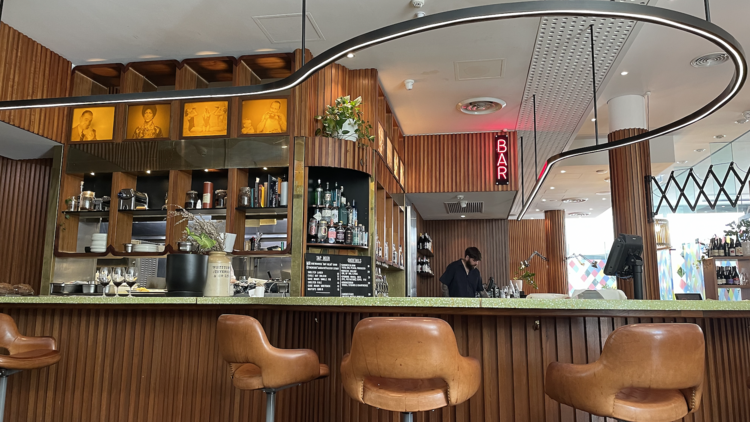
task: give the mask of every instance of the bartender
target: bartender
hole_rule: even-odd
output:
[[[448,265],[444,273],[440,278],[441,286],[444,297],[459,297],[472,298],[476,297],[476,293],[485,298],[489,297],[483,287],[480,272],[477,268],[477,266],[481,260],[481,252],[475,247],[470,247],[465,250],[464,258],[458,260]]]

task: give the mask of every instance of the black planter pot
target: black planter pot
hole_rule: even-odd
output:
[[[197,254],[171,254],[167,255],[166,278],[167,296],[174,297],[202,297],[206,282],[207,276],[208,256]]]

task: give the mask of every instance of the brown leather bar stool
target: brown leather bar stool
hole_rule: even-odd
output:
[[[548,396],[559,402],[596,415],[628,421],[674,421],[696,411],[701,401],[704,378],[705,352],[704,337],[699,326],[692,324],[637,324],[618,328],[608,338],[598,361],[583,365],[551,363],[547,369],[545,390]]]
[[[299,349],[279,349],[272,346],[269,342],[261,324],[253,317],[238,315],[221,315],[218,320],[217,333],[220,351],[223,357],[230,365],[230,373],[235,387],[244,390],[260,390],[267,394],[266,409],[266,422],[274,422],[276,393],[281,390],[299,385],[304,383],[329,376],[329,366],[320,363],[317,355],[313,350]]]
[[[344,356],[341,366],[343,385],[349,396],[362,403],[385,410],[401,412],[403,422],[413,422],[413,412],[427,411],[461,403],[472,397],[478,390],[481,379],[481,369],[477,359],[460,356],[453,330],[445,321],[433,318],[407,317],[380,317],[365,319],[359,322],[353,334],[351,353]]]
[[[8,315],[0,313],[0,347],[8,349],[9,355],[0,355],[0,422],[3,422],[4,415],[8,376],[24,370],[38,369],[52,365],[58,362],[61,356],[57,349],[55,339],[51,337],[26,337],[21,335],[13,319]]]

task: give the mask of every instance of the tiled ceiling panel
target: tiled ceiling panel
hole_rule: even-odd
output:
[[[582,118],[590,112],[593,99],[592,86],[591,46],[589,26],[594,24],[594,43],[597,89],[601,90],[602,84],[635,27],[636,21],[613,19],[603,19],[587,17],[546,17],[541,20],[517,123],[518,134],[524,138],[524,158],[523,179],[527,199],[537,177],[534,160],[534,113],[532,96],[536,95],[537,135],[537,163],[540,170],[548,157],[560,153],[575,135]],[[518,195],[510,215],[518,214],[521,208],[521,195]]]

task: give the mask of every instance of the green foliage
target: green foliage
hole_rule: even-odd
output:
[[[536,274],[529,271],[528,269],[521,266],[516,274],[516,279],[522,279],[525,283],[538,290],[538,286],[534,279]]]
[[[726,225],[726,226],[730,228],[724,231],[725,236],[734,237],[738,238],[741,241],[746,241],[750,240],[750,220],[742,220],[738,223],[732,222]]]
[[[186,226],[185,230],[189,238],[196,242],[203,250],[210,250],[217,244],[216,240],[210,238],[207,234],[203,233],[199,235],[193,232]]]
[[[318,128],[315,133],[316,136],[321,136],[339,138],[350,134],[350,130],[343,130],[344,125],[348,120],[352,120],[358,140],[368,140],[372,142],[375,135],[371,135],[372,125],[364,120],[360,107],[362,100],[361,96],[351,101],[349,96],[337,98],[334,106],[327,106],[324,115],[314,117],[322,123],[322,128]]]

